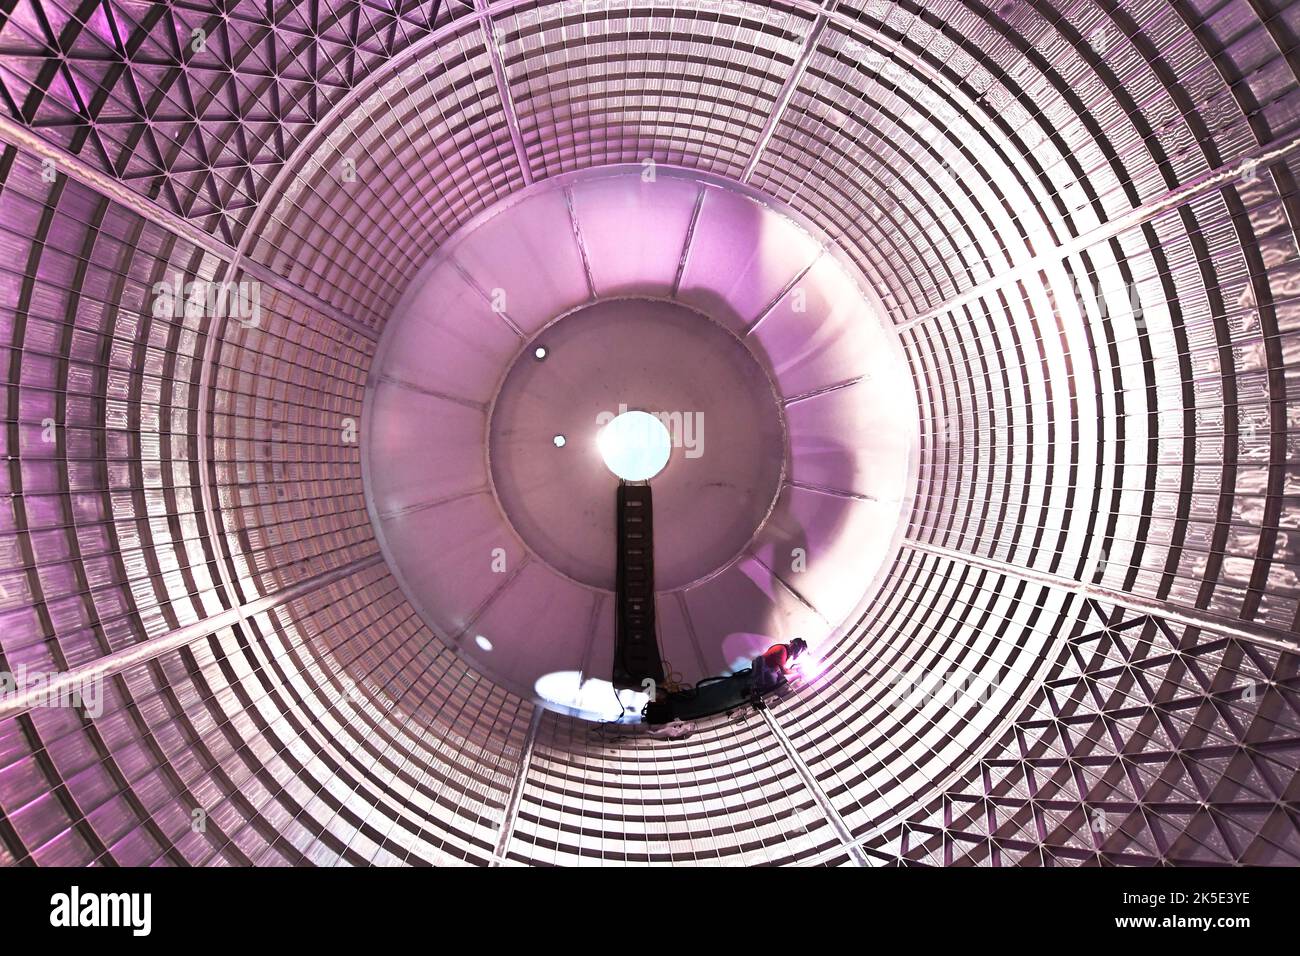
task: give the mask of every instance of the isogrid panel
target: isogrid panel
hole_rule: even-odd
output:
[[[151,284],[174,269],[203,270],[211,265],[193,250],[64,178],[45,184],[37,166],[16,160],[1,198],[9,245],[26,244],[24,254],[5,257],[7,391],[5,544],[5,624],[0,641],[15,663],[40,668],[80,664],[202,615],[210,586],[188,461],[194,450],[190,386],[199,320],[153,315]]]
[[[895,3],[846,1],[837,5],[838,12],[868,31],[883,30],[897,34],[915,29],[918,21],[963,48],[959,62],[976,61],[981,71],[975,74],[985,89],[1003,85],[1026,70],[1039,73],[1053,69],[1061,60],[1084,59],[1102,79],[1128,59],[1124,51],[1134,47],[1161,79],[1161,85],[1189,124],[1203,125],[1208,144],[1225,162],[1256,144],[1250,128],[1251,108],[1241,108],[1244,96],[1278,117],[1270,126],[1280,135],[1295,127],[1294,76],[1278,87],[1277,66],[1284,61],[1294,14],[1285,3],[1269,0],[1252,8],[1242,3],[1201,0],[1172,7],[1161,0],[1119,0],[1115,2],[1056,0],[1045,4],[1023,0],[1003,4],[923,3],[911,0]],[[1043,101],[1048,133],[1089,123],[1086,101],[1061,102],[1066,92],[1054,83],[1057,100]],[[1038,42],[1055,44],[1050,58],[1035,48]],[[1162,109],[1153,97],[1138,104],[1144,109]],[[1274,92],[1257,99],[1249,90],[1263,91],[1271,85]]]
[[[19,125],[157,205],[132,212],[22,147],[0,152],[0,343],[7,365],[0,551],[0,667],[70,669],[297,583],[303,592],[107,678],[101,714],[43,706],[0,720],[0,862],[177,864],[618,863],[856,863],[834,826],[840,818],[869,861],[911,864],[1296,863],[1296,656],[1081,598],[1070,580],[1296,632],[1300,599],[1296,151],[1251,166],[1250,156],[1285,147],[1300,123],[1294,56],[1300,9],[1281,0],[1047,0],[1001,3],[846,0],[821,18],[814,4],[553,2],[325,5],[129,6],[106,1],[92,8],[27,4],[5,22],[0,77]],[[742,177],[803,213],[858,265],[901,327],[923,420],[915,507],[904,547],[867,613],[769,715],[707,722],[686,740],[664,740],[548,714],[531,736],[532,705],[493,687],[426,628],[375,555],[346,419],[358,420],[372,345],[308,304],[307,290],[362,327],[378,330],[425,259],[467,220],[534,179],[604,163],[650,160]],[[270,268],[258,324],[154,310],[155,286],[176,277],[219,280],[241,254]],[[923,551],[930,545],[1057,577],[1057,585],[1032,584]],[[197,248],[179,234],[191,222],[218,239]]]
[[[543,720],[522,794],[519,817],[510,847],[510,859],[537,865],[690,865],[807,863],[839,850],[839,842],[783,751],[755,714],[740,715],[735,722],[712,721],[684,741],[657,740],[641,735],[626,735],[618,726],[575,723],[548,715]]]
[[[1023,694],[1041,679],[1044,652],[1062,629],[1069,627],[1075,601],[1063,593],[991,573],[961,568],[959,563],[904,550],[890,571],[888,599],[852,642],[819,654],[817,687],[799,690],[772,711],[856,838],[863,839],[929,794],[976,753],[979,740],[997,734],[1014,713]]]
[[[1207,585],[1220,584],[1211,606],[1242,613],[1261,574],[1269,579],[1267,620],[1285,630],[1295,622],[1296,542],[1269,514],[1269,491],[1281,496],[1286,488],[1275,463],[1289,455],[1295,390],[1286,388],[1297,347],[1294,333],[1283,328],[1297,248],[1272,174],[1256,177],[1082,252],[1049,274],[1049,298],[1012,299],[1014,286],[910,329],[906,337],[928,424],[922,431],[929,446],[912,534],[926,540],[1028,566],[1075,575],[1095,573],[1100,582],[1179,603],[1204,603]],[[1062,366],[1049,347],[1068,362],[1069,376],[1058,371],[1036,388],[1017,389],[1017,380]],[[1036,455],[1035,424],[1039,435],[1056,431],[1057,457]],[[1035,422],[1036,409],[1071,402],[1044,424]],[[1047,510],[1026,507],[1050,488],[1058,497]],[[1240,488],[1225,514],[1218,501]],[[1273,269],[1262,274],[1250,266],[1266,260]],[[1091,515],[1096,526],[1070,530]]]
[[[7,102],[21,104],[18,118],[48,139],[228,242],[236,241],[287,158],[299,147],[314,126],[358,84],[397,53],[472,10],[464,0],[396,4],[329,0],[316,4],[235,2],[214,6],[165,2],[146,4],[107,2],[89,5],[56,1],[22,6],[7,17],[4,29],[7,54],[0,69]],[[57,50],[55,69],[34,67]]]
[[[374,603],[376,588],[392,589],[387,573],[377,569],[324,591],[315,614],[264,616],[250,621],[242,636],[233,629],[122,675],[107,686],[100,718],[82,722],[71,708],[37,709],[30,718],[45,744],[42,755],[6,760],[8,814],[34,858],[69,851],[47,847],[41,830],[28,830],[25,778],[36,782],[37,765],[48,763],[68,781],[69,794],[108,853],[123,863],[343,864],[486,861],[516,770],[530,706],[489,687],[454,664],[422,702],[425,724],[394,720],[382,701],[389,687],[372,688],[371,675],[339,669],[320,658],[310,636],[334,619]],[[349,644],[368,644],[384,630],[382,620],[350,637]],[[3,723],[6,742],[19,732],[21,719]],[[143,800],[123,805],[120,794]]]
[[[438,44],[426,55],[400,68],[360,101],[352,112],[325,127],[306,162],[292,170],[261,224],[251,255],[365,323],[378,329],[420,264],[460,225],[523,182],[482,31],[476,22],[465,22],[439,35]]]
[[[318,316],[280,295],[267,294],[257,321],[228,320],[213,380],[213,454],[215,462],[215,492],[239,577],[257,577],[271,591],[374,552],[362,491],[359,440],[364,378],[373,345],[352,331],[331,329]]]
[[[1251,864],[1295,865],[1300,858],[1300,838],[1293,808],[1285,802],[1300,742],[1296,657],[1088,601],[1079,624],[1061,645],[1051,673],[1007,730],[954,785],[892,835],[893,849],[912,861],[942,864],[1044,865],[1184,863],[1198,865]]]
[[[493,19],[531,170],[537,178],[597,165],[654,160],[739,177],[810,26],[809,15],[788,4],[754,5],[705,0],[678,0],[663,4],[633,4],[626,8],[579,0],[554,3],[526,2]]]

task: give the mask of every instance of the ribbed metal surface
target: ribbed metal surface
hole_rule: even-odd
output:
[[[0,330],[6,393],[0,520],[0,671],[70,672],[132,647],[141,653],[105,680],[101,710],[42,706],[0,719],[0,862],[169,864],[566,863],[1300,863],[1298,657],[1277,648],[1300,629],[1300,321],[1297,316],[1300,7],[1277,0],[1022,0],[1018,2],[572,2],[142,5],[18,3],[1,23]],[[739,180],[806,218],[865,276],[900,332],[921,424],[920,462],[906,538],[867,610],[771,715],[804,766],[798,768],[761,718],[711,721],[687,741],[650,740],[548,712],[530,735],[535,706],[480,676],[423,623],[377,555],[355,441],[377,337],[412,279],[453,233],[530,183],[606,164],[648,162]],[[262,279],[259,322],[154,311],[154,286],[179,272],[187,279]],[[1136,599],[1113,605],[1082,588],[1094,584]]]

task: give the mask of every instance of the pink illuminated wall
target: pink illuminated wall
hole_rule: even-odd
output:
[[[719,864],[1291,864],[1299,863],[1297,633],[1300,629],[1300,322],[1296,305],[1300,92],[1294,58],[1300,13],[1286,2],[827,2],[447,2],[414,6],[285,3],[214,6],[104,2],[88,12],[55,2],[21,7],[0,26],[0,336],[6,383],[0,513],[0,862],[74,865]],[[689,680],[724,662],[726,638],[779,604],[817,636],[815,665],[769,711],[709,720],[678,742],[595,721],[582,684],[608,670],[567,627],[605,619],[592,589],[569,599],[540,549],[494,616],[478,571],[496,545],[473,532],[500,519],[482,456],[491,404],[517,351],[560,313],[586,302],[649,293],[746,337],[779,396],[786,433],[778,508],[807,538],[806,579],[761,535],[708,588],[663,598],[664,638],[702,651]],[[158,304],[178,274],[184,283],[249,283],[242,308],[201,296],[190,311]],[[512,331],[480,301],[496,285],[510,290]],[[807,277],[807,312],[781,311],[797,276]],[[756,598],[740,579],[746,561],[771,571]],[[552,672],[566,676],[557,701],[536,688]],[[177,46],[198,27],[210,42]]]

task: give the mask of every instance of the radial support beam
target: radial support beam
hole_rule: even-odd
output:
[[[1021,567],[1004,562],[908,539],[903,543],[912,550],[964,563],[983,570],[1015,577],[1027,582],[1066,591],[1129,610],[1137,614],[1157,617],[1167,621],[1210,631],[1225,636],[1292,654],[1300,654],[1300,642],[1293,633],[1247,620],[1233,619],[1199,609],[1177,607],[1158,600],[1118,591],[1098,585],[1082,583],[1062,576]]]
[[[1044,269],[1140,226],[1165,213],[1221,188],[1233,181],[1282,159],[1300,147],[1300,135],[1279,144],[1258,147],[1237,161],[1206,172],[1084,233],[1075,239],[1054,247],[1032,257],[1023,263],[980,283],[941,304],[898,325],[901,332],[984,297],[1012,283],[1029,279]]]
[[[865,867],[870,865],[868,859],[842,818],[768,707],[764,707],[759,712],[774,737],[780,745],[815,802],[819,807],[855,865]]]
[[[544,708],[535,705],[521,753],[520,761],[507,803],[496,848],[489,866],[496,867],[502,865],[506,859],[518,817],[524,786],[531,763],[534,747]]]
[[[0,720],[16,716],[50,701],[66,700],[89,683],[97,682],[204,639],[243,620],[300,599],[362,570],[382,563],[382,556],[377,554],[313,577],[281,590],[114,652],[88,663],[52,676],[37,686],[21,688],[0,697]]]
[[[573,191],[571,187],[565,187],[563,191],[573,237],[581,258],[590,301],[594,302],[598,297],[594,276],[591,267],[590,257],[582,230],[577,216]]]
[[[806,71],[811,57],[835,7],[837,0],[824,0],[814,19],[792,68],[775,101],[771,112],[760,133],[750,158],[739,180],[744,183],[749,182],[781,121]]]
[[[751,552],[748,556],[756,562],[788,593],[829,626],[833,626],[829,618],[824,614],[804,595],[756,553]]]
[[[791,480],[787,480],[786,484],[790,487],[847,500],[854,500],[868,502],[878,502],[882,499],[875,496],[850,491],[810,482]]]
[[[221,515],[218,508],[215,489],[217,482],[213,453],[214,416],[213,412],[214,390],[213,379],[217,371],[218,357],[225,332],[225,316],[215,315],[209,318],[208,334],[204,338],[202,361],[199,370],[196,434],[200,503],[208,537],[215,552],[215,568],[218,579],[232,605],[237,607],[244,603],[234,576],[226,564],[229,551],[227,538],[218,531]],[[236,272],[241,255],[237,253],[232,263],[232,275]],[[246,625],[242,617],[238,623]]]
[[[854,386],[866,380],[864,376],[858,376],[853,378],[824,386],[783,399],[782,405],[787,408],[794,404],[822,396],[829,393]]]
[[[701,185],[695,200],[675,272],[671,294],[671,298],[676,298],[681,290],[681,284],[690,260],[691,254],[700,217],[708,191],[707,186]]]
[[[532,185],[533,177],[524,146],[522,133],[501,54],[496,28],[488,9],[489,0],[474,0],[474,6],[479,18],[479,23],[490,60],[496,87],[522,177],[526,185]]]
[[[47,141],[6,115],[0,113],[0,140],[43,160],[51,160],[56,170],[185,241],[232,265],[232,273],[237,270],[263,285],[276,290],[372,341],[378,341],[379,333],[347,315],[329,303],[261,264],[241,257],[235,248],[127,187],[113,177],[88,164],[75,155]]]

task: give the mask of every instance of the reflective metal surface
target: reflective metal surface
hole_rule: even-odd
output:
[[[1033,0],[1029,2],[551,2],[126,4],[19,3],[0,25],[0,343],[6,361],[0,532],[0,670],[14,675],[0,695],[0,862],[57,864],[750,863],[1064,865],[1300,862],[1295,634],[1300,628],[1300,323],[1297,319],[1298,8],[1280,0]],[[571,196],[585,246],[636,250],[585,272],[580,255],[517,274],[575,302],[651,280],[722,323],[723,300],[744,317],[784,293],[789,271],[845,268],[864,277],[863,301],[897,333],[906,384],[878,396],[920,427],[900,546],[818,651],[817,664],[769,714],[707,724],[686,740],[663,741],[547,710],[484,673],[475,654],[414,609],[377,544],[363,478],[367,382],[384,328],[433,256],[495,206],[561,177],[615,164],[652,164],[660,184],[735,181],[807,226],[812,243],[732,230],[724,200],[627,206],[626,194]],[[778,380],[792,437],[786,511],[801,521],[899,447],[856,453],[869,380],[833,390],[793,366]],[[724,634],[749,600],[723,577],[708,602],[664,601],[662,627]],[[834,590],[797,574],[774,545],[752,556],[791,613],[825,612]],[[258,283],[231,305],[160,306],[191,283]],[[885,529],[836,521],[817,540],[850,556]],[[673,260],[693,216],[698,237],[735,246],[718,258]],[[525,337],[555,316],[540,290],[509,314]],[[584,670],[603,673],[604,615],[589,606],[571,616],[595,635]],[[810,300],[814,338],[863,327]],[[20,694],[49,678],[81,697],[39,706]],[[488,403],[495,383],[467,375],[468,400]]]

